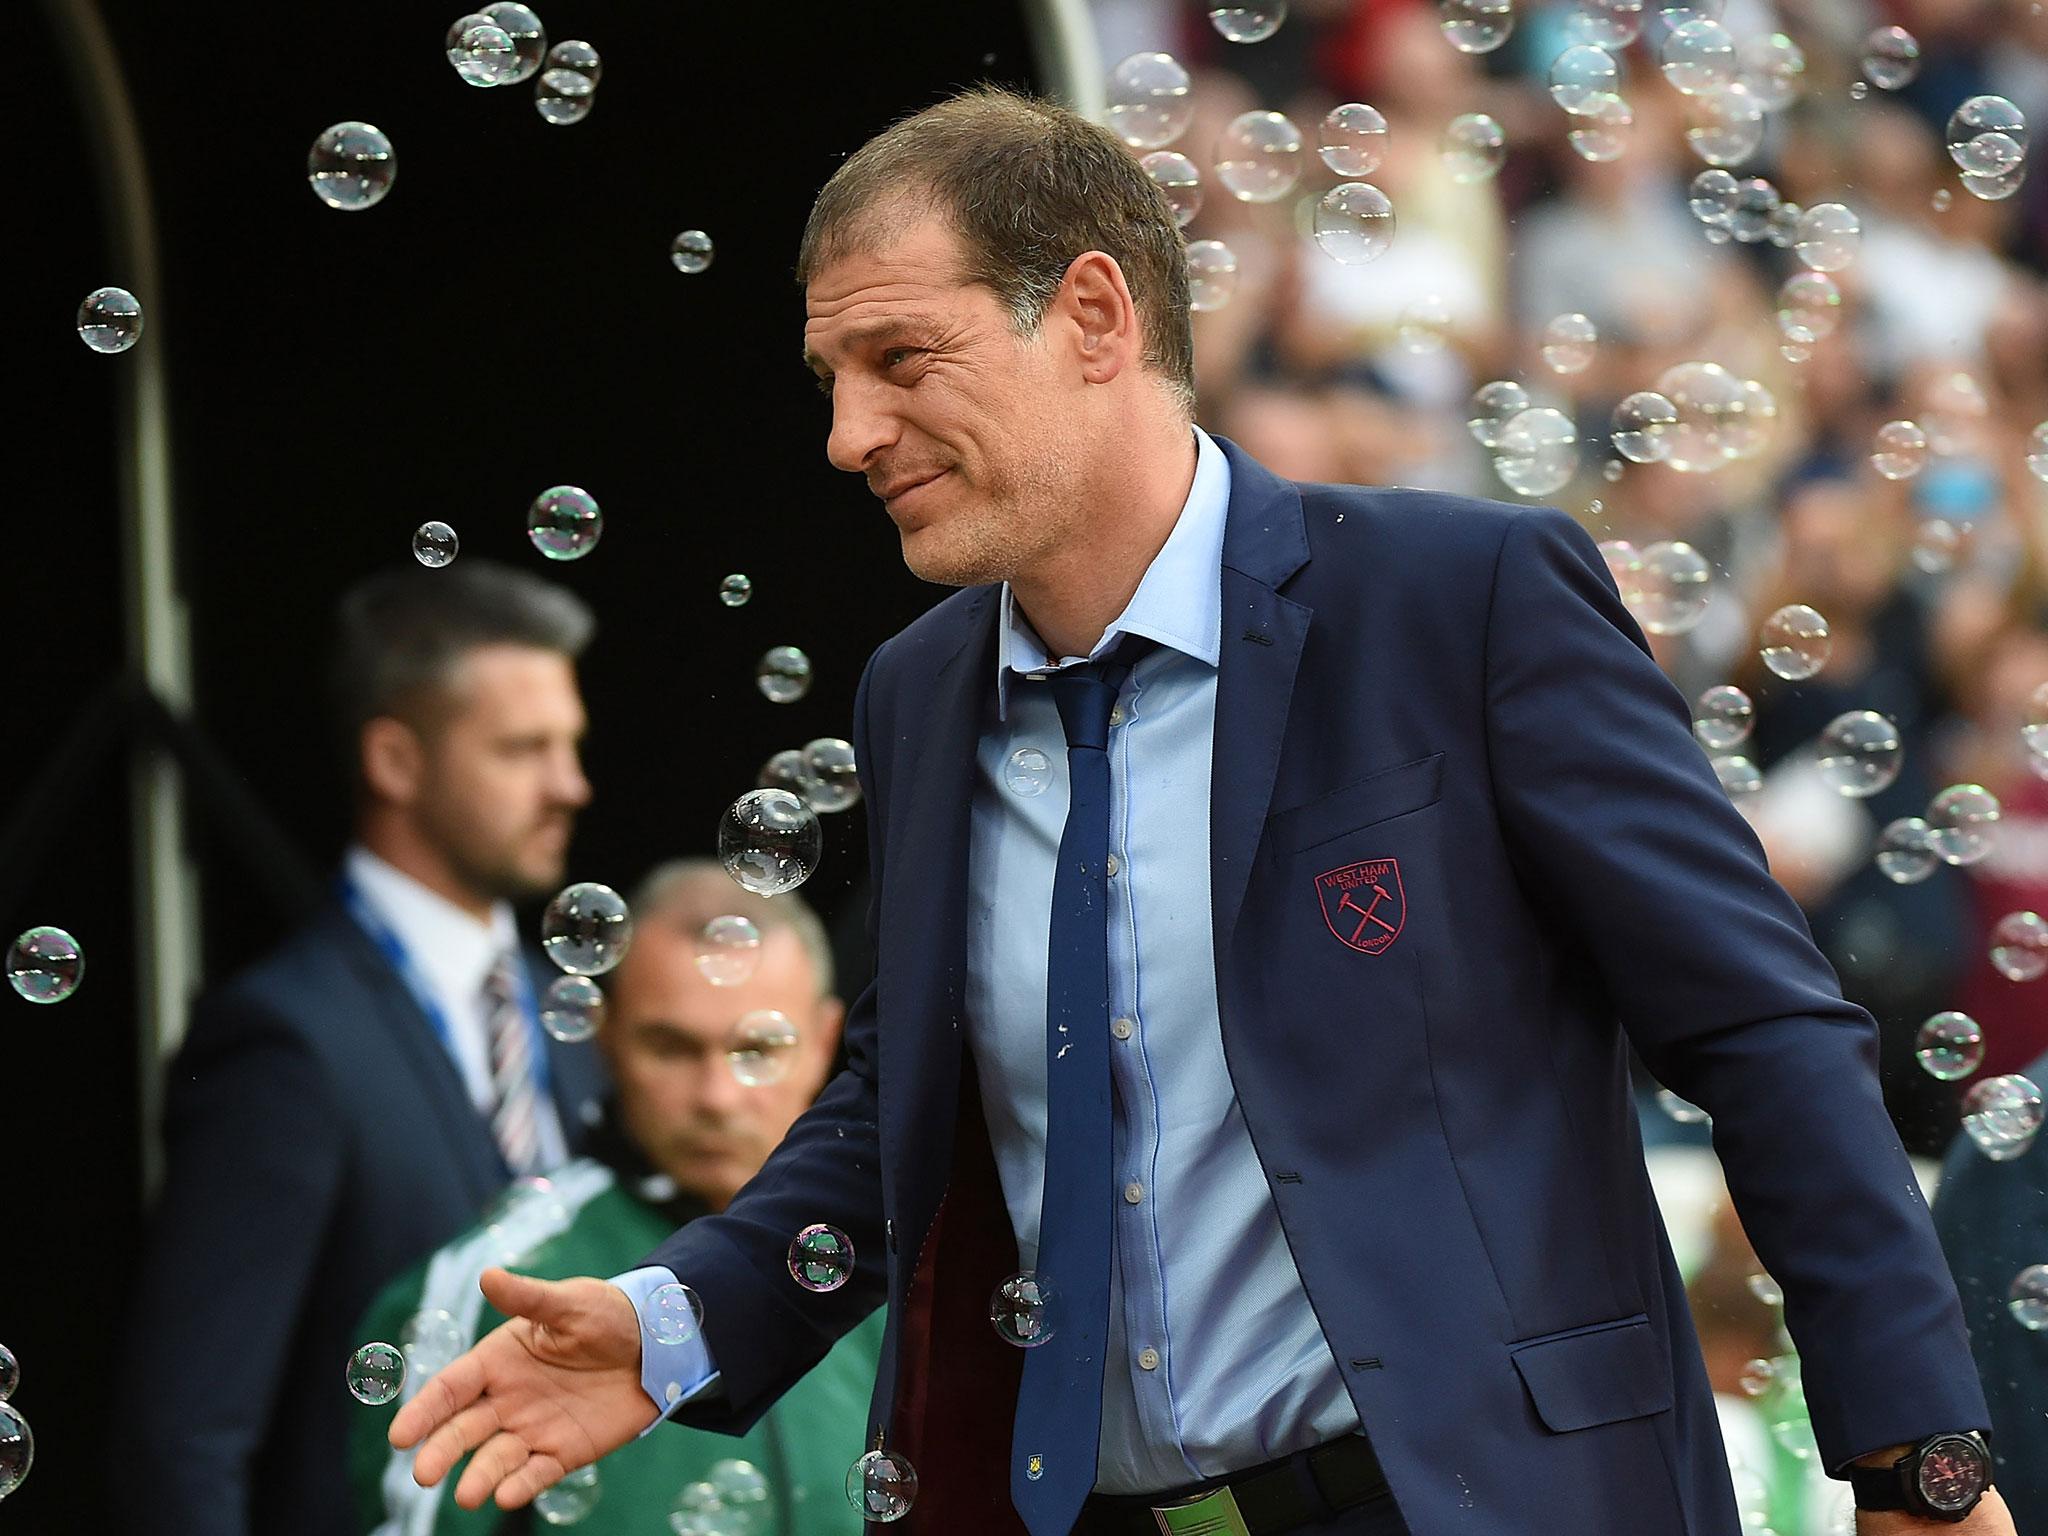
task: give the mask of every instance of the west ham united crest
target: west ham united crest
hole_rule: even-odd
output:
[[[1331,933],[1348,947],[1370,956],[1384,953],[1400,935],[1405,922],[1405,897],[1397,859],[1373,859],[1347,865],[1320,875],[1315,883],[1324,916]]]

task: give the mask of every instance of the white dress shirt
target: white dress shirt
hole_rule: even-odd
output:
[[[495,1107],[490,1070],[490,1029],[484,987],[500,955],[509,950],[524,965],[511,907],[502,901],[494,905],[488,925],[358,844],[345,857],[345,875],[356,892],[397,939],[448,1028],[445,1044],[475,1108],[487,1121]],[[540,1168],[557,1167],[567,1159],[566,1137],[551,1097],[543,1091],[535,1096]]]

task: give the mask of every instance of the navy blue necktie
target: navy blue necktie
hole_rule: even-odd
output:
[[[1095,1481],[1114,1235],[1107,922],[1111,787],[1107,742],[1112,709],[1130,666],[1128,641],[1108,660],[1070,668],[1049,677],[1068,743],[1070,802],[1058,853],[1050,920],[1047,989],[1047,1135],[1036,1275],[1050,1290],[1051,1337],[1025,1355],[1013,1434],[1012,1500],[1032,1536],[1068,1536]]]

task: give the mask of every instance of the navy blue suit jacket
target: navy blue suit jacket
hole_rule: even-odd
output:
[[[352,1401],[343,1380],[357,1324],[381,1286],[473,1223],[510,1178],[490,1131],[428,1019],[383,956],[336,903],[271,955],[201,1002],[166,1081],[166,1176],[134,1294],[116,1413],[114,1482],[132,1528],[194,1536],[343,1536],[354,1531],[346,1464]],[[553,1095],[572,1149],[582,1133],[581,1104],[598,1095],[601,1069],[586,1046],[549,1045]]]
[[[1209,821],[1220,1014],[1229,1071],[1310,1301],[1415,1536],[1566,1529],[1648,1536],[1734,1536],[1738,1519],[1703,1364],[1640,1154],[1623,1030],[1664,1082],[1714,1115],[1716,1145],[1755,1247],[1784,1288],[1821,1450],[1831,1466],[1887,1444],[1987,1422],[1951,1278],[1877,1086],[1874,1025],[1850,1004],[1690,734],[1687,706],[1652,661],[1590,538],[1565,516],[1407,490],[1293,485],[1226,445],[1232,466],[1211,803],[1183,809]],[[725,1393],[676,1415],[714,1428],[750,1423],[866,1311],[887,1298],[891,1323],[869,1429],[909,1453],[922,1478],[914,1528],[935,1535],[1012,1529],[1006,1462],[1018,1356],[987,1325],[987,1297],[1014,1260],[962,1027],[969,818],[977,733],[991,698],[997,592],[983,587],[953,595],[876,652],[857,698],[856,743],[872,830],[878,977],[849,1018],[850,1066],[726,1213],[687,1226],[653,1255],[699,1290]],[[860,1257],[854,1282],[825,1297],[796,1288],[783,1268],[790,1237],[817,1220],[847,1229]],[[1399,935],[1383,944],[1344,903],[1375,885]]]
[[[2009,1312],[2009,1291],[2014,1278],[2028,1266],[2048,1263],[2048,1138],[2038,1138],[2027,1152],[2005,1163],[1986,1158],[1966,1135],[1958,1135],[1949,1150],[1934,1205],[1935,1223],[1957,1279],[1974,1351],[1991,1410],[1995,1479],[2012,1511],[2018,1536],[2048,1536],[2048,1331],[2028,1331]],[[2028,1066],[2025,1074],[2038,1084],[2048,1081],[2048,1055]]]

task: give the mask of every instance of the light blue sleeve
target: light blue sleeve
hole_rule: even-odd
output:
[[[719,1388],[719,1374],[700,1329],[679,1343],[663,1344],[647,1328],[649,1298],[662,1286],[679,1283],[673,1272],[664,1266],[648,1266],[613,1277],[608,1281],[627,1295],[641,1321],[642,1385],[656,1413],[639,1436],[651,1433],[675,1407]]]

